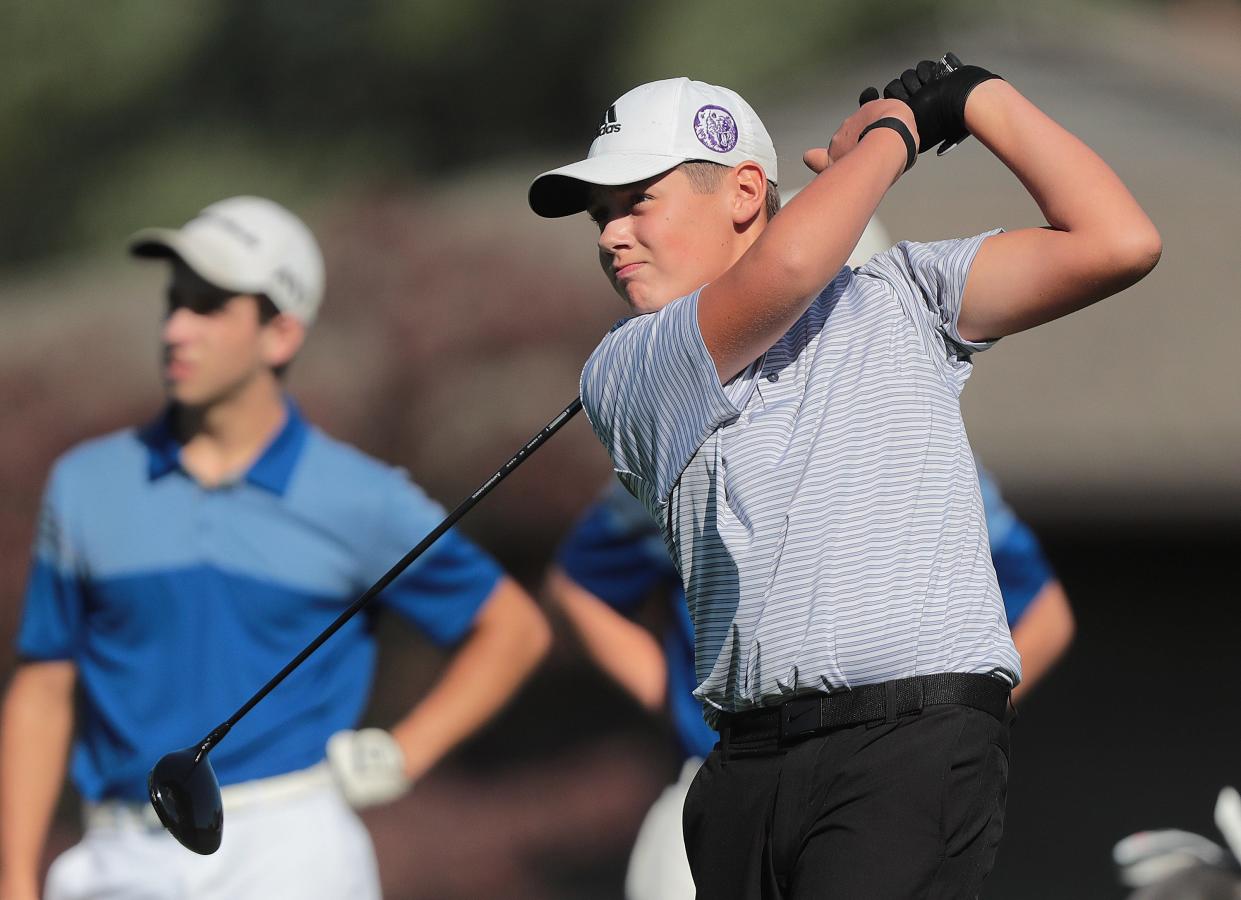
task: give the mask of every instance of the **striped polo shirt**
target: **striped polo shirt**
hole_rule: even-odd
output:
[[[781,339],[737,377],[722,386],[697,326],[698,291],[614,328],[589,358],[582,374],[583,405],[621,480],[656,519],[684,582],[695,633],[696,696],[704,703],[710,721],[718,710],[733,712],[780,701],[801,692],[842,689],[904,677],[946,672],[1000,673],[1016,683],[1021,675],[990,556],[977,474],[960,413],[959,395],[971,370],[971,355],[988,345],[964,341],[957,328],[960,301],[971,262],[986,234],[970,239],[896,246],[856,270],[844,268]]]
[[[703,720],[701,704],[691,695],[696,683],[693,656],[694,632],[679,575],[667,551],[657,524],[633,496],[613,481],[595,503],[585,512],[557,549],[556,561],[570,578],[610,607],[630,617],[653,595],[666,607],[662,644],[667,670],[667,709],[685,755],[706,757],[719,737]],[[1015,627],[1037,596],[1055,576],[1034,533],[1006,502],[995,480],[980,466],[978,470],[991,554],[1010,629]]]
[[[126,430],[80,444],[56,462],[46,489],[17,649],[26,660],[71,660],[77,667],[80,701],[71,765],[72,779],[85,799],[145,800],[147,772],[164,753],[195,743],[238,708],[442,519],[443,511],[398,469],[383,464],[309,426],[290,402],[284,427],[245,474],[226,484],[205,488],[186,473],[167,416],[142,429]],[[368,699],[375,659],[371,614],[380,604],[396,610],[437,642],[450,645],[464,637],[501,574],[495,562],[463,538],[450,531],[379,596],[367,612],[354,617],[235,726],[211,756],[221,785],[278,775],[320,762],[329,735],[356,724]]]

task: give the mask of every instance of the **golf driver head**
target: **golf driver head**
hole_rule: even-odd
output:
[[[187,849],[203,855],[212,854],[219,848],[222,836],[223,814],[221,794],[218,781],[205,752],[196,746],[166,754],[159,760],[148,776],[148,790],[151,803],[164,827]]]

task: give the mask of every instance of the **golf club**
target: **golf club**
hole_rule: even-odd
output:
[[[158,761],[148,776],[148,789],[150,800],[164,827],[186,848],[203,855],[213,854],[219,847],[222,839],[223,809],[219,784],[207,755],[227,734],[231,728],[287,676],[353,616],[363,608],[493,488],[577,413],[582,407],[580,398],[576,398],[482,485],[463,501],[413,548],[343,612],[277,674],[224,722],[217,726],[199,743],[167,754]]]

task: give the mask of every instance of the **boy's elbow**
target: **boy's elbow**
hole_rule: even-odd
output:
[[[783,247],[780,256],[774,258],[766,268],[772,295],[794,298],[799,303],[803,298],[817,295],[835,273],[826,276],[820,255],[811,248],[799,246]]]
[[[499,641],[503,652],[507,652],[517,663],[519,668],[528,671],[546,657],[551,648],[553,636],[550,624],[535,599],[507,575],[502,579],[481,611],[478,624]]]
[[[1151,221],[1147,220],[1142,224],[1129,227],[1115,237],[1109,257],[1111,266],[1116,278],[1126,286],[1133,284],[1145,277],[1158,263],[1162,254],[1162,238]]]
[[[1129,259],[1131,266],[1131,270],[1136,276],[1135,280],[1143,277],[1155,268],[1161,257],[1163,248],[1162,239],[1154,224],[1148,221],[1145,227],[1139,230],[1131,239],[1132,245],[1129,249]]]
[[[549,622],[542,613],[538,613],[530,629],[529,642],[532,656],[536,662],[541,662],[547,657],[551,650],[554,636]]]
[[[517,622],[513,623],[512,632],[516,642],[521,648],[529,666],[532,667],[544,660],[550,651],[553,641],[553,633],[547,618],[532,598],[527,597],[528,602],[524,604]]]

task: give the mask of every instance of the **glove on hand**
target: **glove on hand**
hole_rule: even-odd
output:
[[[883,97],[904,101],[912,109],[920,138],[919,154],[940,143],[938,154],[942,155],[970,135],[964,121],[966,101],[971,91],[984,81],[1001,77],[978,66],[962,65],[954,53],[948,53],[941,62],[925,60],[918,63],[915,69],[908,69],[886,86]],[[880,98],[877,88],[867,87],[859,97],[859,105]]]
[[[405,758],[401,747],[388,731],[377,728],[366,728],[359,730],[342,730],[332,735],[328,741],[326,751],[329,767],[340,790],[351,807],[359,809],[392,801],[406,792],[412,783],[404,772]]]

